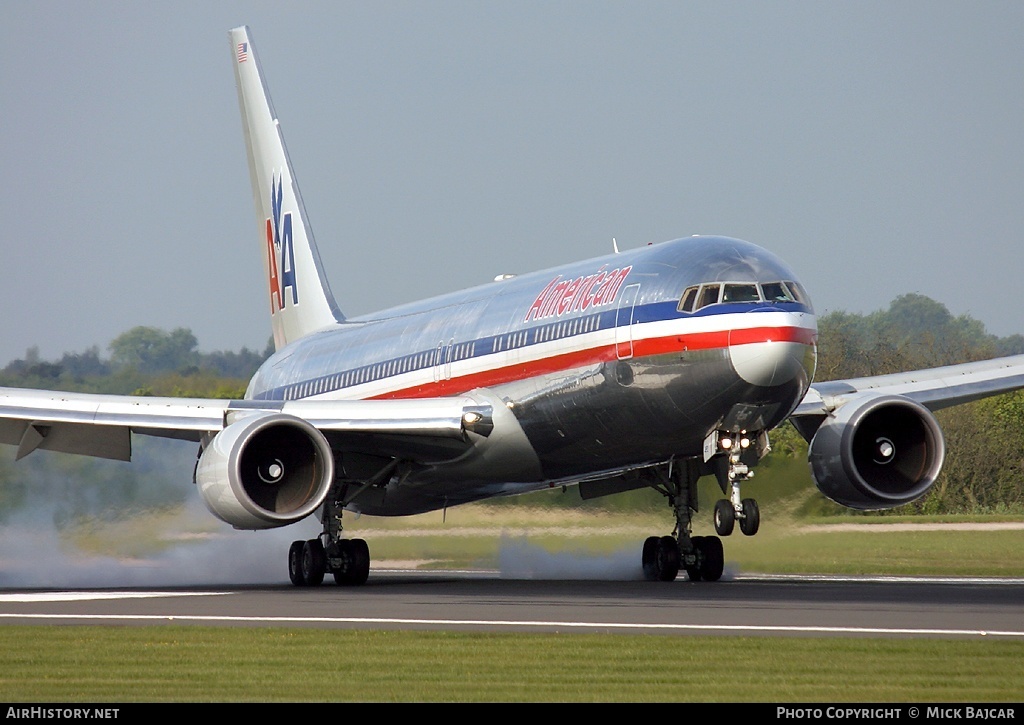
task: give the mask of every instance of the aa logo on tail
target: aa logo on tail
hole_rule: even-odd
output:
[[[266,220],[267,253],[269,264],[269,282],[271,301],[271,313],[273,314],[287,306],[288,302],[287,289],[291,289],[291,304],[298,305],[298,296],[295,269],[291,212],[282,214],[282,179],[279,175],[272,182],[271,195],[272,217]]]

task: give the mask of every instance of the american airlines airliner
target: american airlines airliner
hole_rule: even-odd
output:
[[[648,580],[672,581],[683,568],[691,581],[719,581],[724,569],[722,537],[757,534],[760,518],[757,502],[740,493],[756,464],[769,452],[769,433],[789,418],[808,441],[811,472],[820,491],[839,504],[860,509],[890,508],[926,494],[942,467],[945,441],[932,410],[1024,387],[1024,356],[879,377],[814,384],[817,324],[809,295],[789,266],[767,250],[738,239],[709,236],[688,237],[529,274],[498,279],[478,287],[360,317],[346,318],[330,290],[248,27],[229,32],[276,353],[257,370],[242,400],[159,398],[0,389],[0,442],[16,446],[18,459],[39,449],[129,460],[132,434],[188,439],[199,444],[194,484],[211,514],[241,530],[283,527],[315,514],[323,525],[319,538],[293,542],[287,556],[289,576],[296,586],[320,585],[328,572],[339,585],[365,583],[372,564],[366,541],[344,535],[343,512],[388,516],[415,514],[488,498],[575,484],[585,499],[650,486],[665,495],[675,527],[645,540],[638,563]],[[723,491],[712,513],[717,536],[691,536],[698,480],[713,475]]]

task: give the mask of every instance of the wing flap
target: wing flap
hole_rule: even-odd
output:
[[[97,426],[79,423],[54,423],[6,419],[0,421],[0,443],[17,446],[16,461],[38,449],[67,453],[82,454],[100,458],[127,461],[131,458],[130,430],[126,427]]]

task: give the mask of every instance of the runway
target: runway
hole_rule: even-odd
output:
[[[717,583],[691,583],[683,577],[674,582],[515,580],[484,572],[453,572],[374,571],[363,587],[346,588],[328,584],[314,588],[296,588],[289,585],[152,588],[142,589],[0,590],[0,622],[4,625],[183,625],[451,630],[489,632],[566,632],[651,633],[660,635],[996,638],[1024,640],[1024,579],[943,579],[923,577],[829,577],[748,575]]]

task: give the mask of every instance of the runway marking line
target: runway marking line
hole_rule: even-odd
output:
[[[730,632],[768,632],[818,634],[885,635],[1011,637],[1024,638],[1024,630],[925,629],[865,627],[788,626],[784,625],[716,625],[592,622],[501,620],[415,619],[399,618],[315,617],[252,617],[213,615],[120,615],[26,614],[0,613],[0,619],[84,620],[95,621],[211,622],[270,623],[279,625],[298,624],[349,624],[447,626],[511,626],[531,629],[538,628],[686,631]]]
[[[41,592],[0,594],[0,603],[14,602],[27,603],[82,601],[124,599],[133,599],[171,597],[206,596],[222,596],[230,592],[109,592],[83,591],[81,592]]]

